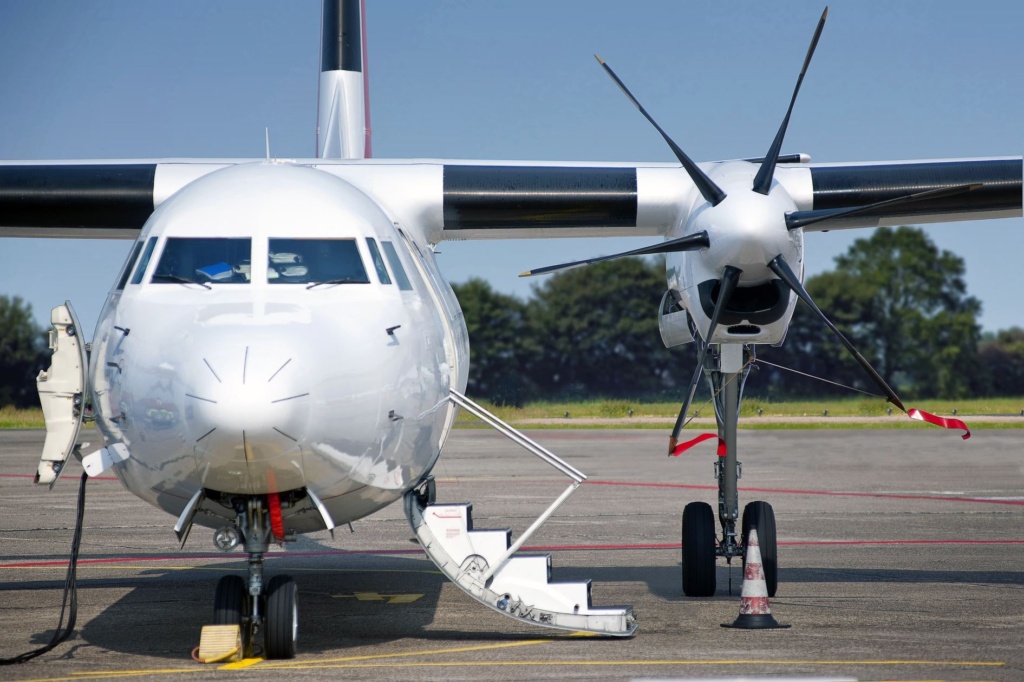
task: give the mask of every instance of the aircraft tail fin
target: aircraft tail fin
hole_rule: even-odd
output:
[[[322,9],[321,60],[319,87],[317,133],[317,158],[359,159],[371,157],[371,137],[369,107],[366,42],[365,37],[365,0],[324,0]]]

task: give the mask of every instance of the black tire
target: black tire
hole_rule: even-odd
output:
[[[230,575],[221,578],[217,583],[214,602],[214,625],[242,625],[242,620],[245,613],[247,594],[244,580],[240,576]]]
[[[744,548],[743,560],[744,568],[746,561],[746,550],[749,533],[752,528],[756,528],[759,547],[767,590],[769,597],[774,597],[777,591],[778,579],[777,575],[778,567],[776,523],[773,509],[769,503],[762,501],[749,502],[745,507],[742,518],[742,540]]]
[[[716,585],[715,519],[711,506],[703,502],[693,502],[686,505],[682,518],[682,585],[684,595],[692,597],[708,597],[715,595]]]
[[[297,585],[290,576],[275,576],[268,582],[266,594],[265,629],[265,654],[268,659],[290,659],[295,657],[298,624],[297,609]]]

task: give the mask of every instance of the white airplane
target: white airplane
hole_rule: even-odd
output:
[[[52,366],[38,381],[48,430],[36,482],[54,484],[75,446],[88,405],[105,442],[96,452],[78,453],[89,476],[110,470],[131,492],[172,515],[182,543],[194,522],[214,529],[214,542],[225,551],[241,545],[248,556],[248,579],[226,576],[216,586],[213,621],[240,627],[247,652],[262,634],[268,657],[294,657],[298,619],[295,582],[285,575],[263,580],[263,557],[271,544],[359,519],[401,498],[421,546],[447,576],[481,603],[510,617],[551,627],[629,636],[637,628],[632,610],[594,608],[588,583],[551,583],[549,556],[517,556],[516,551],[580,484],[584,475],[465,398],[469,339],[458,302],[436,266],[432,248],[447,239],[649,236],[662,242],[626,253],[531,270],[537,275],[622,256],[662,253],[667,257],[667,289],[658,313],[666,346],[697,342],[699,359],[668,447],[675,455],[700,439],[679,443],[692,397],[703,373],[711,384],[718,424],[719,535],[711,505],[693,501],[683,513],[683,591],[692,597],[714,594],[716,557],[741,557],[750,528],[758,531],[770,594],[777,586],[775,523],[771,505],[758,500],[739,510],[736,432],[740,397],[757,345],[782,343],[799,297],[814,307],[803,286],[805,231],[1022,216],[1022,157],[865,164],[810,164],[808,157],[780,155],[788,120],[826,18],[822,14],[781,128],[763,158],[695,164],[654,121],[607,64],[600,64],[670,145],[680,163],[621,164],[371,159],[365,94],[363,8],[357,0],[324,4],[317,159],[115,161],[0,162],[0,235],[26,237],[120,237],[136,240],[87,345],[69,303],[53,309]],[[508,530],[473,530],[470,506],[436,504],[431,473],[460,406],[470,410],[570,478],[566,491],[513,543]],[[895,393],[845,339],[838,335],[893,404],[904,409]],[[912,416],[956,428],[959,423],[911,410]]]

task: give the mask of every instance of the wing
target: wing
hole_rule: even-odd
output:
[[[850,216],[824,220],[806,228],[805,232],[847,228],[891,226],[907,223],[929,223],[1017,217],[1022,216],[1022,178],[1024,166],[1021,157],[1006,158],[900,162],[846,165],[836,164],[810,166],[813,200],[811,210],[800,211],[808,217],[823,217],[851,208],[893,200],[917,193],[973,185],[981,185],[974,191],[872,209]]]
[[[568,237],[660,236],[685,219],[698,194],[687,174],[675,164],[588,164],[524,162],[386,161],[371,160],[346,162],[313,159],[295,162],[340,176],[376,199],[384,209],[434,243],[444,240]],[[134,238],[155,207],[192,180],[229,165],[253,160],[171,160],[0,163],[0,236]],[[933,189],[980,184],[975,191],[872,210],[852,216],[825,220],[806,229],[815,231],[859,227],[1017,217],[1022,216],[1022,157],[900,162],[871,164],[782,165],[775,176],[796,200],[802,214],[822,215]]]

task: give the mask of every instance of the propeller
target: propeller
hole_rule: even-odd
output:
[[[847,209],[832,209],[801,211],[786,214],[785,218],[788,230],[793,230],[806,227],[824,221],[858,214],[882,207],[892,207],[915,202],[926,199],[935,199],[973,191],[983,187],[983,183],[976,183],[945,188],[933,189]]]
[[[656,129],[670,147],[699,190],[704,199],[715,207],[726,198],[726,194],[697,166],[657,123],[633,95],[610,67],[599,56],[595,54],[596,59],[606,72],[643,115]]]
[[[689,158],[644,108],[606,62],[594,55],[600,65],[638,110],[655,128],[669,146],[709,206],[695,213],[695,221],[686,225],[693,232],[686,236],[665,241],[660,244],[611,255],[538,268],[522,273],[521,277],[546,274],[629,256],[713,249],[711,239],[718,240],[718,225],[735,228],[734,223],[762,220],[766,227],[748,248],[742,242],[746,236],[727,237],[723,252],[712,259],[716,267],[723,267],[717,299],[699,350],[698,360],[670,439],[669,455],[677,454],[687,447],[687,442],[679,446],[678,439],[702,375],[710,341],[716,332],[722,313],[738,287],[744,268],[750,276],[759,277],[763,262],[759,256],[751,261],[751,253],[778,254],[767,265],[768,269],[813,310],[884,393],[888,401],[913,418],[950,428],[966,429],[965,439],[971,434],[960,420],[943,418],[913,409],[907,410],[895,392],[865,358],[816,305],[784,258],[787,241],[779,232],[774,211],[785,211],[778,202],[734,202],[711,212],[728,197],[726,192]],[[798,95],[822,33],[829,11],[827,6],[820,17],[808,48],[785,115],[766,155],[759,159],[747,159],[747,163],[759,165],[750,190],[767,197],[770,193],[778,163],[804,163],[810,160],[802,155],[779,156]],[[928,199],[936,199],[976,190],[982,184],[966,184],[957,186],[932,189],[851,208],[792,211],[784,215],[787,230],[806,228],[825,221],[866,213],[878,208],[902,206]],[[728,253],[738,243],[747,252],[737,261]],[[731,192],[746,192],[733,181],[722,180]],[[745,212],[747,206],[763,207],[768,213]],[[792,197],[778,195],[778,199],[793,207]],[[723,229],[721,234],[730,235],[729,229]]]
[[[774,173],[782,145],[799,91],[823,29],[828,13],[828,7],[826,7],[821,15],[801,69],[788,109],[780,127],[763,161],[753,182],[753,191],[765,195],[769,193]]]
[[[742,271],[732,266],[726,266],[720,283],[718,297],[711,317],[707,335],[701,347],[696,367],[688,389],[686,399],[682,406],[674,426],[670,439],[669,454],[672,455],[678,442],[678,438],[683,426],[686,414],[691,403],[701,376],[705,357],[722,311],[729,300],[738,283]]]
[[[518,276],[525,277],[546,274],[625,257],[663,253],[669,253],[696,250],[709,247],[708,232],[702,231],[697,233],[679,238],[668,240],[660,244],[644,247],[621,253],[572,262],[532,269],[522,273]]]

